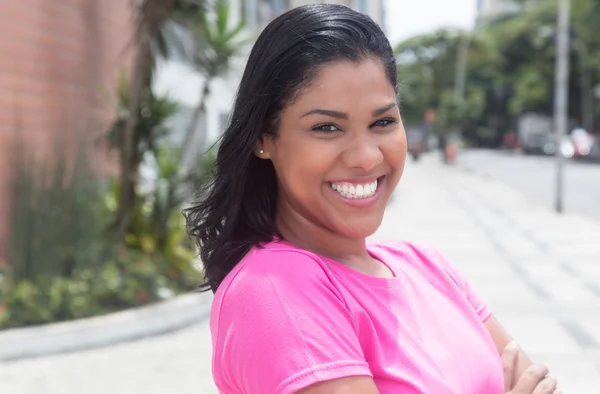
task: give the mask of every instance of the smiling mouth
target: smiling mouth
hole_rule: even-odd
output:
[[[382,176],[371,182],[367,183],[336,182],[329,182],[330,186],[334,191],[340,195],[345,198],[352,199],[366,199],[372,197],[376,194],[381,181],[383,180],[384,176]]]

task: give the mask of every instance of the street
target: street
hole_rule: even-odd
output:
[[[490,150],[467,150],[460,153],[459,158],[459,164],[503,182],[525,193],[542,204],[549,209],[553,209],[555,198],[556,172],[556,161],[553,157],[537,156],[527,156],[500,151]],[[564,168],[564,210],[591,216],[600,220],[600,165],[566,160]]]
[[[373,239],[404,239],[436,246],[466,277],[487,302],[496,316],[534,361],[548,365],[566,394],[598,394],[600,378],[600,223],[578,215],[558,215],[502,182],[465,171],[455,166],[443,166],[436,155],[431,154],[416,163],[408,161],[404,176],[387,211],[383,224]],[[217,394],[211,375],[211,347],[208,322],[166,335],[106,348],[36,359],[23,360],[0,364],[0,393],[21,394],[166,394]],[[510,159],[492,158],[497,167],[511,165]],[[515,158],[516,163],[529,163],[529,158]]]

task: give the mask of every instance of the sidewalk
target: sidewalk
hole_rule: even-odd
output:
[[[417,163],[410,162],[380,230],[373,238],[403,238],[436,246],[469,278],[473,286],[484,296],[498,318],[536,361],[546,363],[558,377],[565,394],[597,394],[600,386],[600,224],[574,215],[558,217],[502,183],[479,177],[456,168],[442,166],[436,156],[427,156]],[[210,342],[208,324],[204,324],[172,334],[109,348],[0,365],[0,393],[37,394],[73,394],[83,392],[90,394],[128,394],[141,392],[152,394],[171,392],[179,394],[217,394],[210,375]]]
[[[465,274],[491,307],[496,316],[534,360],[549,365],[553,374],[558,376],[565,393],[598,394],[600,385],[600,223],[575,215],[559,216],[517,191],[495,180],[475,175],[458,168],[442,167],[437,156],[428,156],[421,162],[409,165],[377,238],[394,236],[435,245]]]

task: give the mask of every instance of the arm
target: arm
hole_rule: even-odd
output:
[[[501,356],[506,347],[513,339],[507,331],[494,316],[490,316],[484,323],[492,338],[498,352]],[[522,349],[519,349],[517,364],[515,371],[515,381],[518,380],[526,369],[534,364]]]
[[[356,377],[347,377],[319,383],[310,386],[305,389],[298,392],[297,394],[380,394],[372,378],[363,376],[358,376]]]

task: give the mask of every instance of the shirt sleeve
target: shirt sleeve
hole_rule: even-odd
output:
[[[460,289],[481,320],[484,322],[490,317],[492,313],[487,304],[475,288],[473,288],[465,276],[446,258],[443,255],[438,249],[430,247],[426,251],[427,255],[435,262],[441,266],[452,280]]]
[[[294,251],[263,251],[257,252],[261,255],[242,268],[231,282],[222,299],[217,326],[217,338],[214,344],[213,371],[217,384],[222,391],[249,394],[279,393],[284,394],[293,393],[318,382],[344,377],[361,375],[372,376],[358,340],[351,315],[339,291],[318,262],[309,255]]]

